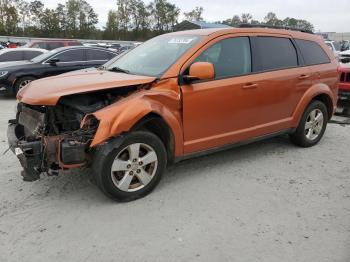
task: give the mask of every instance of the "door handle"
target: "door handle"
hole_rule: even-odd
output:
[[[258,84],[250,83],[248,83],[242,86],[244,87],[241,88],[246,89],[253,89],[258,87]]]
[[[301,80],[306,79],[310,77],[310,75],[303,74],[299,76],[300,81]]]

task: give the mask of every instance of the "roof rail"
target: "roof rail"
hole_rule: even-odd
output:
[[[239,28],[253,28],[257,27],[260,28],[265,28],[282,29],[295,31],[299,31],[304,33],[315,34],[312,31],[304,29],[297,28],[286,26],[276,26],[265,24],[254,24],[242,23],[237,26]]]

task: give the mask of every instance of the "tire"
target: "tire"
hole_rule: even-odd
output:
[[[22,77],[16,80],[14,87],[14,94],[16,95],[20,89],[21,89],[26,85],[32,81],[36,80],[36,78],[28,76],[24,77]]]
[[[322,138],[325,132],[327,124],[329,119],[328,115],[328,111],[326,105],[320,101],[314,100],[316,101],[312,101],[306,109],[300,121],[299,125],[294,133],[290,135],[290,138],[293,143],[298,146],[308,148],[306,147],[311,147],[317,144]]]
[[[150,193],[159,183],[166,167],[167,163],[167,153],[164,145],[160,139],[152,133],[141,131],[135,131],[112,140],[98,149],[94,156],[93,163],[93,167],[97,185],[105,195],[114,200],[125,202],[135,200],[143,197]]]

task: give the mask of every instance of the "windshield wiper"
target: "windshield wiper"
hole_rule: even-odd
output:
[[[125,69],[123,69],[119,67],[114,67],[110,69],[109,70],[109,71],[118,72],[129,74],[130,74],[130,71]]]

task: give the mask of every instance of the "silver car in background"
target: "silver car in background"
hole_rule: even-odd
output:
[[[0,50],[0,67],[5,66],[7,66],[9,63],[21,61],[27,61],[32,59],[44,53],[48,52],[48,51],[44,49],[34,48],[6,48]]]

